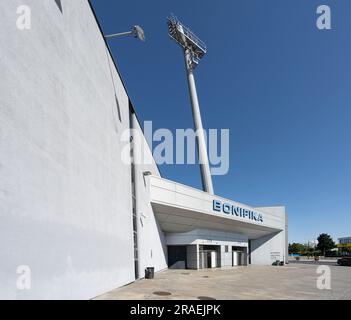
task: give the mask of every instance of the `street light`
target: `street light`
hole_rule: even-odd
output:
[[[145,41],[145,35],[144,30],[138,25],[134,25],[131,31],[119,33],[108,35],[105,36],[106,39],[122,36],[128,35],[132,35],[136,38],[137,38],[142,41]]]

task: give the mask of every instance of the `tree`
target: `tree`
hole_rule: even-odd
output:
[[[332,249],[336,247],[336,246],[333,240],[329,234],[323,233],[322,234],[321,233],[317,239],[318,241],[317,248],[316,246],[317,250],[320,250],[323,254],[325,257],[325,252]]]
[[[291,243],[293,244],[289,244],[289,253],[292,254],[298,254],[302,252],[303,251],[305,246],[303,244],[297,243]]]
[[[303,255],[305,255],[309,257],[314,255],[315,249],[314,247],[310,247],[307,245],[306,244],[304,251],[303,250]]]

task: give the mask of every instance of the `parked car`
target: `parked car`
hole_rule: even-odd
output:
[[[343,258],[339,258],[337,261],[338,265],[343,266],[351,266],[351,257],[341,257]]]

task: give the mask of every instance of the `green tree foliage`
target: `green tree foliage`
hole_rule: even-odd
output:
[[[320,234],[318,238],[317,237],[318,243],[316,249],[320,251],[325,255],[326,251],[333,249],[336,246],[333,240],[329,234],[323,233],[321,234]]]
[[[293,244],[289,244],[289,254],[298,254],[302,253],[305,249],[305,246],[303,244],[297,243],[291,243]]]

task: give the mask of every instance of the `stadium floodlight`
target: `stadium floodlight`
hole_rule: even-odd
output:
[[[172,14],[167,20],[169,32],[169,36],[181,46],[184,51],[185,62],[187,74],[189,91],[191,100],[194,125],[196,132],[196,136],[202,180],[203,190],[211,194],[214,194],[211,174],[204,132],[202,124],[201,116],[193,71],[207,52],[206,44],[198,38],[191,30],[184,25]]]
[[[207,51],[205,43],[198,38],[190,29],[185,26],[173,15],[168,18],[168,22],[169,36],[179,44],[185,51],[189,51],[191,60],[191,67],[194,69],[206,53]]]
[[[128,35],[132,35],[136,38],[137,38],[142,41],[145,41],[145,35],[144,31],[140,26],[136,25],[137,26],[133,26],[132,30],[127,32],[118,33],[105,36],[106,39],[122,36]]]

